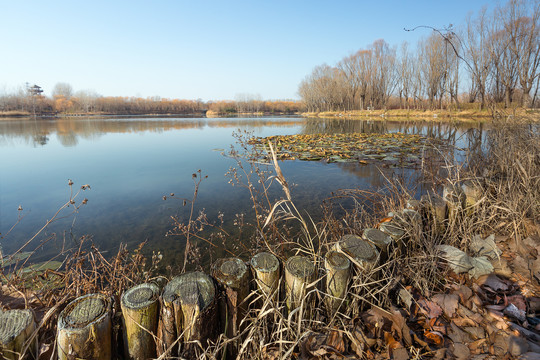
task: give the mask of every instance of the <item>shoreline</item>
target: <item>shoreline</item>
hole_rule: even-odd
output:
[[[540,120],[540,110],[535,109],[531,110],[520,108],[514,109],[497,109],[495,114],[490,110],[463,110],[459,111],[441,110],[409,110],[403,109],[381,110],[360,110],[338,111],[312,112],[305,112],[301,114],[305,118],[339,118],[358,119],[378,117],[385,118],[393,118],[394,121],[398,118],[412,120],[418,119],[421,120],[449,120],[468,121],[473,120],[484,121],[491,120],[497,115],[507,117],[527,117],[537,121]]]

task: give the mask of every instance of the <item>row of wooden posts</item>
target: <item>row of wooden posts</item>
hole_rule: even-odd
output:
[[[212,267],[212,277],[200,272],[189,272],[173,278],[162,288],[159,283],[146,283],[135,286],[125,291],[121,297],[122,329],[124,337],[125,357],[131,359],[148,359],[164,354],[176,357],[181,346],[185,356],[189,348],[185,343],[198,341],[203,343],[220,331],[230,338],[238,336],[240,323],[247,312],[249,301],[244,301],[249,295],[252,288],[257,288],[261,293],[278,300],[279,286],[282,273],[279,258],[268,252],[260,252],[251,258],[248,264],[238,258],[219,259]],[[389,245],[407,236],[402,225],[422,228],[422,218],[418,210],[428,208],[432,223],[441,224],[461,209],[471,209],[480,199],[480,187],[467,181],[459,186],[446,186],[443,193],[443,199],[431,197],[426,201],[410,201],[406,208],[394,214],[391,221],[381,223],[378,229],[365,229],[361,236],[350,234],[343,236],[325,256],[324,262],[326,298],[324,303],[329,311],[337,311],[346,298],[352,265],[361,271],[370,269],[386,259]],[[58,359],[112,359],[112,315],[113,298],[102,294],[90,294],[78,298],[67,305],[59,315],[57,327],[57,347]],[[32,310],[11,310],[0,313],[0,338],[1,354],[8,359],[17,359],[20,353],[35,354],[37,350],[36,335],[31,339],[36,327]],[[286,307],[290,313],[301,304],[309,290],[317,281],[316,266],[307,256],[292,256],[283,263]]]

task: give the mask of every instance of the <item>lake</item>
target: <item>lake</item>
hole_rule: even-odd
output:
[[[81,193],[77,199],[76,205],[85,197],[89,202],[80,208],[77,214],[72,213],[73,205],[60,213],[59,219],[29,245],[28,250],[35,248],[40,241],[48,240],[47,244],[35,255],[35,259],[48,259],[63,248],[75,245],[79,236],[88,235],[103,251],[115,251],[120,243],[127,243],[131,248],[146,240],[150,249],[158,249],[167,254],[168,261],[180,261],[184,242],[178,238],[165,236],[172,227],[171,215],[186,220],[189,215],[189,206],[183,207],[181,198],[191,199],[194,188],[193,174],[200,170],[205,179],[201,182],[195,207],[196,213],[203,208],[212,222],[222,213],[225,224],[233,223],[236,214],[252,214],[252,206],[247,189],[229,184],[230,178],[225,176],[230,167],[236,166],[236,160],[225,155],[235,143],[234,133],[247,131],[254,136],[327,133],[376,133],[399,132],[419,134],[446,140],[460,148],[467,149],[472,141],[482,136],[482,125],[472,123],[413,121],[323,119],[308,119],[296,117],[215,118],[137,117],[80,118],[48,119],[0,119],[0,230],[2,237],[0,243],[5,255],[14,252],[44,225],[70,197],[69,178],[74,182],[73,190],[77,191],[81,185],[88,184],[92,188]],[[296,205],[317,219],[321,214],[320,202],[339,189],[358,188],[376,191],[385,186],[387,179],[397,174],[414,182],[419,170],[382,167],[355,163],[330,163],[294,160],[279,162],[283,172],[292,187],[292,195]],[[270,193],[276,199],[284,195],[276,185]],[[429,186],[417,189],[417,195]],[[169,198],[172,192],[177,199]]]

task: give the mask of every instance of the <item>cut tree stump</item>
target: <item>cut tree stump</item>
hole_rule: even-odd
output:
[[[276,301],[279,297],[278,290],[280,275],[280,264],[278,258],[272,254],[267,252],[262,252],[255,255],[251,260],[251,266],[253,271],[253,275],[259,289],[268,296],[272,296]]]
[[[474,212],[475,208],[482,197],[482,188],[480,184],[471,180],[467,180],[462,183],[461,188],[465,197],[465,210],[466,214],[470,215]]]
[[[215,291],[215,287],[212,279],[202,272],[189,272],[175,277],[165,286],[162,296],[162,329],[166,330],[166,338],[160,340],[164,343],[160,347],[160,351],[171,348],[174,352],[176,346],[173,346],[178,337],[182,337],[184,342],[199,341],[204,345],[209,338],[213,337],[216,328],[217,314]],[[196,347],[187,345],[184,350],[180,352],[182,356],[191,352]],[[159,334],[163,335],[163,331]]]
[[[123,329],[125,352],[126,356],[130,359],[143,360],[156,357],[156,344],[153,337],[157,335],[158,316],[159,308],[159,296],[160,290],[157,285],[150,283],[145,283],[133,287],[123,293],[121,300],[121,306],[123,318]]]
[[[293,310],[301,305],[302,299],[307,302],[306,295],[309,284],[313,282],[315,278],[315,267],[311,260],[303,256],[293,256],[287,260],[284,266],[285,272],[286,296],[286,304],[289,311]]]
[[[403,226],[398,222],[400,221],[396,219],[392,219],[391,221],[384,222],[379,225],[379,230],[391,237],[393,241],[398,242],[403,239],[406,234],[405,230],[403,230]]]
[[[378,229],[368,228],[362,232],[362,238],[368,241],[373,244],[379,249],[380,253],[380,262],[386,261],[388,257],[388,249],[393,240],[391,236],[384,232]]]
[[[350,260],[342,253],[330,249],[325,256],[326,282],[326,291],[328,295],[326,299],[326,303],[329,310],[332,314],[336,312],[344,301],[348,290],[348,285],[350,274]]]
[[[37,337],[33,340],[31,345],[27,347],[27,342],[29,341],[32,334],[36,330],[36,325],[33,314],[31,310],[26,309],[24,310],[9,310],[0,312],[0,354],[2,359],[19,359],[21,354],[25,356],[21,358],[26,358],[30,357],[34,358],[37,353]]]
[[[422,202],[423,208],[426,212],[426,218],[430,219],[434,226],[433,230],[439,231],[439,232],[444,230],[446,223],[446,217],[447,209],[446,202],[442,199],[432,194],[430,195],[422,195]]]
[[[447,213],[448,219],[456,219],[465,207],[465,200],[466,196],[463,190],[459,185],[450,184],[443,187],[443,198],[446,203],[447,209]]]
[[[227,337],[232,338],[238,335],[240,323],[247,312],[248,305],[245,300],[249,294],[249,282],[250,278],[248,268],[244,262],[238,258],[223,258],[216,261],[213,266],[212,274],[218,283],[219,289],[223,293],[219,303],[220,317],[222,327],[221,331],[224,332]]]
[[[57,341],[58,349],[58,359],[62,360],[66,359],[80,359],[111,360],[111,317],[112,299],[102,294],[90,294],[78,298],[68,304],[60,314],[58,321]]]
[[[335,244],[335,249],[347,255],[356,266],[358,268],[362,271],[368,271],[377,266],[379,259],[379,253],[375,246],[369,242],[356,235],[350,234],[346,234]]]

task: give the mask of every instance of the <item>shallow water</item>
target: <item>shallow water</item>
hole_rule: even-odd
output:
[[[88,203],[80,208],[77,214],[72,213],[73,205],[59,214],[66,217],[57,220],[28,247],[35,248],[39,242],[50,238],[49,242],[36,254],[36,258],[48,258],[64,247],[74,245],[73,240],[88,233],[101,250],[114,251],[120,242],[133,246],[147,239],[150,249],[160,249],[173,259],[179,257],[183,244],[182,240],[164,235],[172,228],[171,216],[176,215],[184,220],[190,215],[179,199],[163,200],[163,196],[174,192],[176,197],[192,199],[194,185],[192,174],[199,170],[207,178],[202,181],[195,206],[197,212],[204,208],[209,218],[215,220],[220,211],[226,223],[232,223],[235,214],[243,213],[250,214],[252,210],[248,190],[231,186],[225,174],[237,162],[224,154],[236,143],[232,132],[247,131],[256,136],[266,136],[279,134],[364,132],[369,133],[401,132],[425,135],[443,139],[464,149],[482,134],[481,126],[471,123],[466,124],[372,120],[339,120],[307,119],[295,117],[219,118],[169,118],[113,117],[107,118],[0,119],[0,219],[1,245],[5,254],[12,253],[41,228],[70,197],[68,179],[72,179],[74,193],[85,183],[92,187],[80,194],[75,204],[87,197]],[[307,211],[316,218],[321,215],[320,202],[338,189],[353,188],[376,190],[385,185],[385,178],[397,174],[413,179],[418,174],[417,170],[344,163],[305,162],[296,160],[280,162],[283,173],[292,187],[292,194],[297,206]],[[278,186],[269,193],[276,198],[283,196]],[[24,211],[18,211],[19,204]]]

